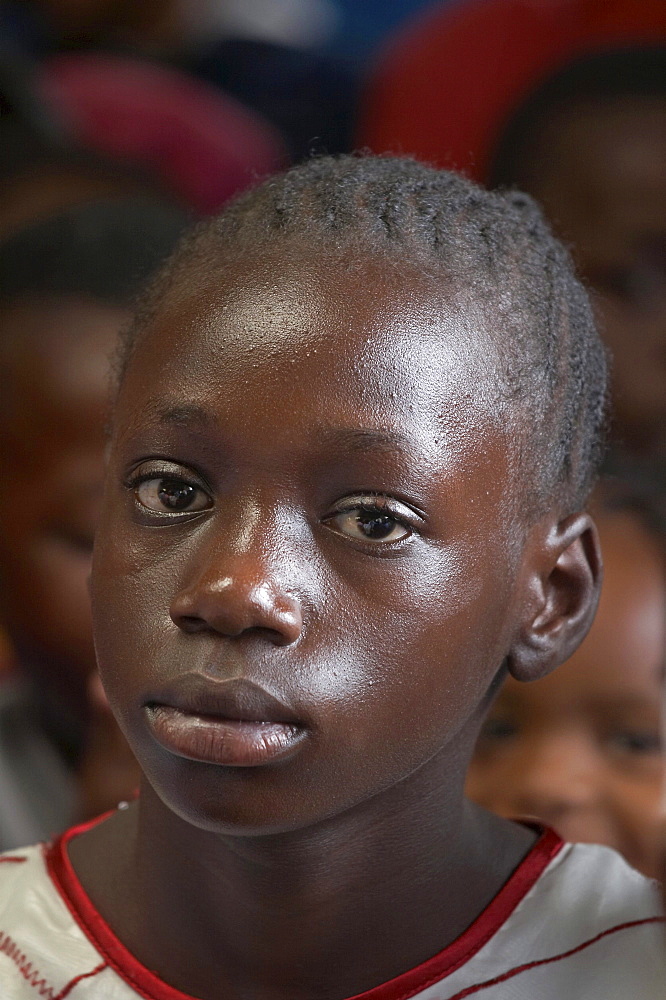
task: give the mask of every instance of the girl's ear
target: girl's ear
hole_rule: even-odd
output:
[[[577,513],[555,524],[540,521],[530,534],[525,549],[522,619],[508,657],[509,672],[518,680],[535,680],[542,677],[571,656],[587,634],[595,614],[602,580],[602,560],[596,527],[588,513]]]

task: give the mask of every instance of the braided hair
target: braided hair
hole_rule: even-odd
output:
[[[524,441],[520,446],[532,477],[525,490],[541,504],[557,492],[572,511],[585,502],[602,456],[606,406],[606,361],[585,291],[576,278],[568,253],[551,233],[538,207],[528,196],[515,192],[488,192],[463,177],[404,158],[349,155],[315,158],[269,179],[237,199],[216,218],[199,226],[188,236],[148,293],[121,347],[118,368],[120,381],[139,337],[173,285],[202,270],[211,273],[224,260],[247,253],[254,255],[277,245],[298,244],[325,255],[361,261],[372,255],[406,268],[415,268],[479,309],[493,338],[500,369],[498,406],[519,411]]]

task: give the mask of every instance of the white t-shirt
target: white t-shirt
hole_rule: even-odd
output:
[[[460,1000],[472,996],[481,1000],[663,1000],[666,995],[666,941],[656,886],[628,867],[619,855],[604,847],[565,844],[551,831],[546,831],[483,913],[459,938],[429,961],[361,995],[363,1000]],[[192,1000],[140,964],[128,951],[92,905],[69,863],[66,844],[82,828],[75,828],[52,845],[32,847],[0,856],[0,997],[5,1000],[115,1000]]]

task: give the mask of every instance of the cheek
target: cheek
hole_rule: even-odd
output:
[[[294,678],[303,700],[315,704],[330,725],[331,733],[343,728],[350,755],[363,756],[366,767],[377,755],[378,765],[390,744],[394,762],[410,769],[445,746],[473,717],[507,651],[506,618],[510,589],[499,576],[492,586],[472,569],[462,549],[432,549],[420,558],[390,561],[364,568],[363,582],[354,582],[353,565],[347,567],[344,582],[338,576],[326,598],[326,617],[315,621],[304,642],[303,657],[307,667]]]
[[[124,539],[116,544],[112,525],[99,533],[95,543],[90,589],[93,615],[93,629],[98,666],[110,701],[119,717],[127,714],[127,707],[135,695],[158,675],[169,637],[176,633],[168,613],[170,597],[169,584],[174,578],[174,566],[170,563],[165,565],[157,560],[146,563]]]

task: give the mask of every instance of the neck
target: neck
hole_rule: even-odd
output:
[[[239,1000],[285,997],[333,1000],[363,992],[423,962],[456,938],[481,912],[529,848],[533,836],[464,804],[461,788],[447,789],[427,775],[428,768],[347,813],[304,830],[272,836],[228,837],[198,829],[169,810],[148,786],[133,817],[124,814],[104,825],[132,823],[134,836],[120,835],[115,843],[127,845],[122,875],[109,876],[117,884],[137,885],[131,911],[102,888],[99,898],[107,901],[110,925],[123,927],[123,939],[140,960],[177,988],[206,999],[222,995]]]

